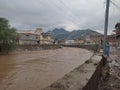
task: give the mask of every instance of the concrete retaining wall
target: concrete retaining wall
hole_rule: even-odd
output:
[[[35,50],[48,49],[55,49],[60,48],[61,45],[57,44],[59,45],[54,45],[52,44],[48,45],[50,44],[45,44],[43,45],[20,45],[19,44],[18,49],[21,49],[26,50],[24,49],[31,50]],[[61,46],[70,47],[83,48],[88,50],[97,51],[98,47],[98,45],[63,45]]]
[[[83,90],[97,90],[98,86],[101,76],[101,70],[104,65],[104,62],[105,58],[102,58],[97,67],[96,68],[96,69],[92,76],[89,80],[85,87],[84,86]]]
[[[98,85],[101,75],[101,69],[104,63],[104,58],[100,57],[102,56],[94,55],[96,56],[92,56],[90,60],[88,60],[82,65],[74,69],[74,70],[67,74],[62,78],[55,82],[51,85],[41,90],[97,90]]]
[[[98,50],[98,44],[95,44],[91,45],[62,45],[66,47],[70,47],[83,48],[89,50],[91,50],[95,52]]]
[[[55,49],[60,48],[60,45],[53,45],[49,44],[51,45],[46,44],[44,45],[20,45],[19,44],[18,49],[27,50],[42,50],[51,49]]]

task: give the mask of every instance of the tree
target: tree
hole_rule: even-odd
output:
[[[16,40],[17,36],[16,29],[15,28],[11,28],[9,24],[9,21],[8,20],[4,18],[0,18],[0,51],[2,52],[3,51],[7,51],[7,52],[15,48],[16,44]]]

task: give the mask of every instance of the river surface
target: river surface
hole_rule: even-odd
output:
[[[32,51],[27,51],[15,54],[8,55],[4,55],[0,56],[0,90],[39,90],[51,84],[57,80],[61,78],[67,73],[68,73],[75,68],[82,64],[91,57],[93,53],[89,51],[83,49],[77,48],[64,48],[60,49],[52,50]]]

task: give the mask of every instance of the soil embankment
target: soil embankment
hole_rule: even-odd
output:
[[[72,71],[64,76],[63,78],[58,80],[48,87],[47,87],[44,89],[42,90],[96,90],[98,85],[98,83],[100,78],[101,68],[103,64],[102,57],[100,56],[94,55],[96,56],[93,56],[87,61],[83,64],[76,68]]]
[[[102,78],[99,85],[99,89],[97,90],[120,90],[120,50],[115,48],[111,47],[111,50],[110,57],[108,57],[106,67],[105,65],[102,69]]]

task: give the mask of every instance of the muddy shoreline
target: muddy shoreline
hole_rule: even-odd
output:
[[[101,80],[99,85],[98,90],[120,90],[120,50],[117,49],[113,47],[111,47],[111,50],[110,57],[107,58],[107,63],[102,69],[102,75]]]

